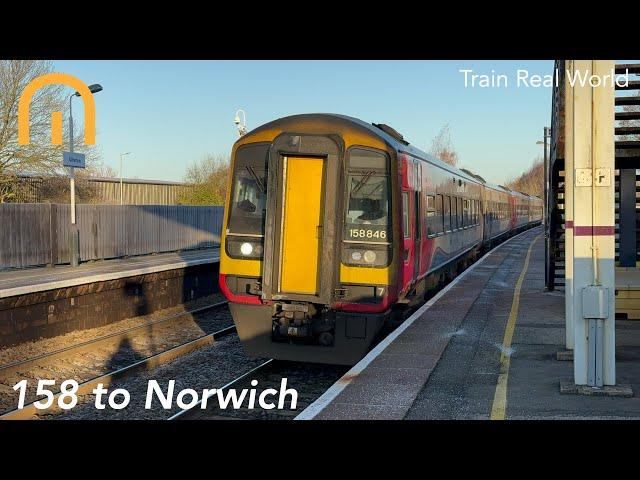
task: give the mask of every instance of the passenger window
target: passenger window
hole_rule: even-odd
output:
[[[473,222],[476,226],[480,221],[480,203],[477,199],[472,202],[473,204]]]
[[[470,225],[471,224],[470,213],[470,200],[468,199],[464,199],[463,202],[463,223],[465,227]]]
[[[454,231],[458,229],[457,216],[457,208],[456,197],[451,197],[451,230]]]
[[[451,231],[452,227],[451,222],[451,197],[447,195],[443,197],[444,203],[443,213],[444,225],[444,231],[447,232]]]
[[[435,211],[435,196],[431,195],[427,195],[426,198],[426,205],[427,213],[431,211]]]
[[[458,224],[458,228],[462,228],[464,227],[463,214],[463,199],[459,197],[457,199],[457,212]]]
[[[436,200],[436,210],[435,227],[435,232],[439,234],[444,232],[444,225],[443,221],[444,215],[444,206],[443,195],[437,195]]]
[[[426,199],[427,235],[431,237],[438,233],[438,218],[436,212],[435,200],[435,196],[427,195]]]

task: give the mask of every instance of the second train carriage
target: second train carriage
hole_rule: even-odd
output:
[[[541,221],[541,200],[488,183],[473,173],[455,168],[409,145],[398,132],[385,125],[369,124],[355,118],[330,114],[306,114],[282,118],[264,125],[241,137],[233,147],[230,182],[224,218],[219,285],[230,303],[230,308],[241,340],[250,355],[292,360],[353,365],[372,345],[385,322],[406,305],[421,302],[428,288],[457,272],[478,254],[480,249]]]

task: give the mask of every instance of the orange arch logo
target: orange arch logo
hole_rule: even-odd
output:
[[[95,104],[93,96],[86,84],[76,77],[68,74],[60,73],[50,73],[38,77],[32,80],[25,88],[19,100],[18,109],[18,143],[21,145],[26,145],[30,143],[30,106],[32,98],[36,91],[48,85],[61,84],[69,86],[75,89],[80,95],[84,104],[84,142],[88,145],[95,145]],[[55,145],[62,145],[62,112],[56,111],[51,113],[51,143]]]

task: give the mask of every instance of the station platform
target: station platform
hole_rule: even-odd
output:
[[[623,419],[640,417],[640,321],[616,321],[617,362],[617,382],[632,386],[634,396],[630,398],[560,394],[560,382],[573,382],[573,362],[556,360],[556,352],[565,350],[564,292],[544,292],[544,239],[541,227],[536,227],[507,241],[482,258],[423,306],[378,345],[326,392],[298,416],[299,420],[361,419],[365,420],[432,419]]]
[[[105,281],[200,265],[219,262],[219,248],[166,253],[84,263],[75,268],[68,265],[49,267],[40,267],[0,271],[0,298],[8,297]]]
[[[128,318],[144,315],[213,294],[218,291],[219,248],[206,249],[132,257],[125,259],[99,261],[82,264],[75,268],[70,266],[42,267],[0,272],[0,347],[102,326]]]

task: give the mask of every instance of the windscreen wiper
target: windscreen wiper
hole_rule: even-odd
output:
[[[246,166],[245,168],[247,169],[254,179],[260,190],[263,195],[265,192],[265,188],[261,180],[257,175],[254,170],[252,166]]]
[[[374,171],[367,171],[363,177],[360,181],[352,191],[351,193],[351,197],[355,197],[353,196],[358,193],[368,182],[371,176],[373,175]]]

